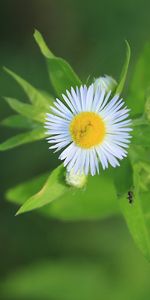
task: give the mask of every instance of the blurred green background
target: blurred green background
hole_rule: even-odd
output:
[[[53,169],[58,163],[55,156],[48,151],[47,143],[43,141],[23,146],[0,155],[0,199],[1,203],[0,214],[0,299],[48,299],[53,300],[123,299],[147,300],[150,296],[150,267],[134,244],[121,217],[116,217],[101,221],[79,222],[65,222],[47,219],[34,212],[18,217],[14,217],[17,207],[6,202],[4,196],[5,190],[36,175]],[[43,59],[32,37],[34,28],[39,29],[56,55],[61,56],[68,60],[82,78],[86,78],[91,74],[95,76],[107,74],[112,75],[117,79],[123,62],[123,54],[125,49],[124,40],[127,39],[130,43],[132,50],[132,62],[130,68],[129,80],[136,60],[145,43],[150,40],[150,0],[128,0],[124,1],[116,0],[29,0],[0,0],[0,92],[1,100],[0,120],[12,113],[1,96],[12,96],[24,99],[24,95],[15,82],[3,72],[2,66],[6,66],[13,70],[41,89],[53,92],[48,80],[47,70]],[[16,131],[0,127],[0,142],[12,135]]]

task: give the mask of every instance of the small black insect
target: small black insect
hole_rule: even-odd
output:
[[[134,195],[132,191],[128,191],[128,195],[127,198],[129,202],[129,204],[132,204],[134,200]]]

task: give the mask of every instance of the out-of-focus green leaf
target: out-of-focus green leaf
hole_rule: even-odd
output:
[[[45,118],[45,114],[47,112],[43,109],[42,111],[40,107],[32,106],[34,105],[24,103],[16,99],[12,98],[4,97],[6,98],[4,98],[12,109],[17,112],[23,116],[34,120],[39,122],[44,123]]]
[[[145,105],[144,109],[145,107],[144,112],[144,116],[145,118],[148,122],[149,124],[150,120],[150,86],[147,90],[146,97]]]
[[[65,93],[66,89],[71,89],[69,88],[79,86],[81,85],[81,81],[80,80],[71,67],[64,59],[56,57],[52,53],[48,48],[41,34],[36,29],[34,35],[35,40],[39,47],[42,53],[46,59],[50,79],[57,94],[61,97],[62,93]]]
[[[43,182],[43,178],[46,178],[46,174],[40,177],[24,183],[18,186],[11,189],[7,192],[6,197],[8,200],[17,204],[21,205],[30,199],[36,199],[41,205],[46,192],[48,193],[48,201],[53,201],[51,203],[39,209],[38,212],[44,214],[48,216],[52,216],[59,219],[71,220],[94,219],[103,218],[115,214],[119,213],[119,208],[116,199],[116,194],[112,178],[107,172],[105,174],[101,174],[101,176],[89,176],[87,186],[84,190],[67,187],[63,190],[61,186],[61,195],[56,190],[54,195],[53,190],[59,185],[54,181],[48,185],[50,178],[45,182],[48,182],[41,187],[41,182]],[[43,189],[46,184],[46,190]],[[45,197],[43,201],[47,201]],[[97,190],[95,191],[95,185]],[[64,188],[64,183],[62,184]]]
[[[45,131],[44,129],[39,127],[39,128],[33,130],[28,132],[22,133],[10,138],[2,143],[0,145],[0,151],[3,151],[8,150],[21,145],[24,144],[43,139],[45,136]]]
[[[147,43],[142,52],[138,60],[134,70],[133,75],[130,86],[129,95],[127,98],[127,102],[129,106],[131,109],[131,115],[133,116],[141,114],[143,114],[146,100],[146,92],[150,85],[150,43]]]
[[[117,94],[121,94],[122,91],[124,87],[127,75],[129,65],[131,53],[131,50],[128,42],[126,40],[126,57],[122,70],[120,78],[119,83],[118,85],[115,93]]]
[[[76,300],[92,300],[90,299],[99,300],[101,295],[106,294],[107,285],[108,285],[106,273],[103,268],[99,260],[95,259],[92,261],[78,258],[74,260],[68,259],[62,259],[44,262],[29,266],[11,275],[1,284],[2,299],[45,299]],[[111,283],[112,291],[115,284],[109,282],[109,287]],[[115,291],[113,299],[116,299],[116,291]]]
[[[131,242],[126,237],[123,232],[115,227],[116,231],[121,234],[114,236],[114,225],[111,229],[109,224],[109,230],[104,232],[104,228],[101,230],[99,226],[86,224],[87,230],[83,231],[83,223],[79,228],[76,223],[75,230],[71,231],[72,227],[67,228],[64,233],[59,226],[59,236],[54,237],[49,241],[52,241],[52,254],[54,248],[57,253],[62,253],[57,257],[48,260],[40,261],[24,265],[17,270],[16,268],[1,280],[1,299],[30,300],[41,300],[39,299],[49,300],[53,299],[58,300],[98,300],[103,299],[110,300],[144,300],[148,299],[150,290],[149,283],[149,267],[136,250],[132,246]],[[108,267],[115,261],[115,265],[112,269]],[[70,255],[70,250],[74,248],[73,256]],[[62,256],[69,252],[68,259]],[[50,233],[53,234],[53,230],[50,226]],[[89,241],[87,232],[89,228]],[[53,238],[55,241],[53,246]]]
[[[145,162],[149,164],[150,164],[150,152],[149,148],[145,148],[141,145],[139,145],[131,144],[129,150],[129,154],[131,162],[132,160],[132,164],[140,163],[138,162],[140,161]]]
[[[132,144],[137,145],[146,146],[150,146],[150,126],[148,125],[143,125],[135,127],[134,126],[134,130],[132,132]]]
[[[145,118],[144,114],[138,118],[136,118],[132,119],[132,125],[133,127],[137,127],[143,125],[150,125],[148,120]]]
[[[31,129],[35,127],[36,126],[35,123],[33,123],[30,119],[26,119],[28,118],[21,116],[23,115],[13,115],[11,116],[10,116],[6,118],[1,121],[1,125],[12,128],[27,129]]]
[[[140,166],[141,165],[137,164],[133,166],[134,170],[134,187],[131,187],[131,191],[133,192],[133,203],[131,204],[129,203],[127,198],[127,194],[123,197],[119,199],[120,207],[127,223],[129,229],[135,242],[146,258],[150,261],[150,238],[144,214],[140,197],[140,174],[139,176],[140,170]]]
[[[31,103],[36,106],[41,108],[43,107],[48,108],[51,103],[53,102],[50,96],[49,98],[42,94],[39,90],[34,87],[29,83],[21,77],[9,69],[5,67],[4,68],[4,69],[11,77],[17,81],[17,82],[22,88],[28,97]]]
[[[139,182],[140,180],[140,185],[141,191],[143,191],[148,192],[150,189],[150,164],[146,163],[142,161],[140,163],[140,168],[139,175],[140,179]]]

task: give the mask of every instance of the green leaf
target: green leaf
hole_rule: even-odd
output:
[[[1,124],[1,125],[12,128],[25,129],[31,129],[35,127],[37,125],[35,124],[31,121],[32,120],[26,118],[21,115],[14,115],[10,116],[4,119],[0,122]]]
[[[132,164],[140,163],[138,162],[140,161],[145,162],[149,164],[150,162],[150,153],[149,148],[145,148],[141,145],[139,145],[131,144],[129,150],[129,154],[131,162],[132,160]]]
[[[28,181],[29,182],[22,183],[16,187],[14,187],[10,189],[6,192],[6,199],[11,202],[21,205],[29,198],[33,195],[39,192],[42,188],[49,176],[49,173],[45,173],[45,174],[40,175]]]
[[[32,106],[34,105],[24,103],[16,99],[8,97],[6,97],[4,98],[9,105],[13,110],[17,112],[23,116],[27,118],[32,119],[41,123],[44,123],[45,118],[45,114],[46,112],[43,108],[42,112],[40,107]]]
[[[62,172],[60,169],[61,176],[59,176],[59,171],[56,175],[56,170],[52,172],[53,182],[50,176],[42,187],[40,181],[40,177],[27,182],[23,183],[16,187],[9,190],[6,195],[6,198],[10,201],[20,205],[28,203],[30,198],[30,205],[31,203],[31,198],[38,206],[40,203],[40,206],[45,205],[45,202],[49,202],[51,203],[39,209],[38,212],[46,215],[51,217],[52,216],[59,219],[71,220],[94,219],[103,218],[118,213],[119,211],[118,205],[116,201],[116,194],[112,178],[107,172],[105,174],[101,174],[101,176],[89,176],[87,186],[84,190],[72,188],[65,185],[64,180],[63,174],[64,170],[62,166],[58,168],[62,168]],[[46,178],[47,174],[41,176],[41,182],[43,182],[43,178]],[[59,192],[58,185],[62,185]],[[98,188],[95,191],[95,186]]]
[[[29,83],[21,77],[9,69],[5,67],[4,68],[4,69],[13,79],[17,81],[17,82],[21,87],[22,88],[32,104],[38,107],[43,107],[48,108],[51,103],[52,105],[53,100],[52,97],[47,98],[44,94],[34,87]]]
[[[127,99],[127,102],[130,108],[131,108],[131,112],[132,116],[143,114],[146,100],[146,92],[150,85],[150,43],[147,43],[142,52],[138,60],[133,73],[133,77],[131,81],[129,93],[129,95]]]
[[[135,145],[141,145],[145,147],[146,146],[150,146],[150,126],[148,125],[143,125],[135,127],[134,128],[134,129],[132,133],[132,144]]]
[[[142,191],[144,191],[148,192],[150,189],[150,164],[144,162],[142,160],[140,163],[140,170],[139,174],[140,178],[140,187]],[[150,163],[150,159],[149,158],[149,163]]]
[[[128,42],[126,40],[126,57],[122,70],[120,78],[119,83],[116,90],[116,94],[121,94],[122,91],[124,87],[127,75],[129,65],[131,53],[131,50]]]
[[[64,59],[56,57],[52,53],[48,48],[41,34],[36,29],[34,35],[35,40],[39,47],[42,53],[46,59],[50,79],[57,94],[61,97],[62,93],[65,93],[66,89],[71,89],[69,88],[79,86],[81,85],[81,81],[80,80],[71,67]]]
[[[45,136],[45,130],[42,128],[38,128],[36,129],[31,131],[16,135],[17,136],[12,137],[0,144],[0,151],[3,151],[8,150],[21,145],[24,144],[43,139]]]
[[[66,186],[64,178],[64,167],[61,165],[53,171],[40,191],[36,194],[27,200],[19,210],[18,209],[17,215],[22,213],[36,209],[41,207],[55,200],[65,193],[69,188]]]
[[[36,42],[40,48],[42,54],[47,58],[54,58],[55,56],[50,50],[46,44],[46,43],[43,38],[42,35],[39,31],[35,29],[34,36],[34,38]]]
[[[130,188],[133,184],[133,173],[131,164],[129,159],[128,157],[121,161],[120,167],[115,169],[112,169],[112,173],[111,171],[113,177],[115,186],[116,188],[116,192],[118,196],[119,197],[123,196]]]
[[[123,197],[119,199],[119,202],[121,210],[127,223],[129,229],[135,242],[146,258],[150,261],[150,238],[147,226],[142,207],[140,196],[140,166],[141,165],[138,164],[134,165],[134,187],[135,188],[131,187],[131,192],[132,190],[134,194],[133,199],[134,200],[133,204],[129,204],[127,197],[127,194]]]

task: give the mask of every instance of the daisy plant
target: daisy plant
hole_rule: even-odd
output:
[[[15,73],[7,68],[3,68],[22,88],[28,97],[30,103],[25,103],[16,99],[5,97],[6,101],[17,114],[9,117],[0,123],[4,126],[23,129],[22,133],[5,141],[0,144],[0,152],[27,143],[44,139],[50,151],[59,152],[58,159],[63,162],[50,173],[43,174],[7,191],[5,196],[9,201],[21,205],[16,215],[36,209],[40,213],[49,216],[65,220],[98,219],[121,213],[123,214],[133,238],[147,259],[150,260],[150,247],[149,226],[150,206],[148,201],[150,184],[150,108],[150,94],[149,89],[150,73],[147,69],[147,63],[150,58],[150,44],[146,46],[138,62],[129,87],[129,91],[126,97],[121,97],[126,79],[130,58],[130,47],[126,41],[126,56],[120,77],[117,81],[112,77],[107,75],[96,78],[88,84],[82,81],[67,62],[61,58],[55,56],[49,49],[40,33],[36,29],[34,37],[46,61],[49,77],[55,92],[54,97],[39,90]]]

